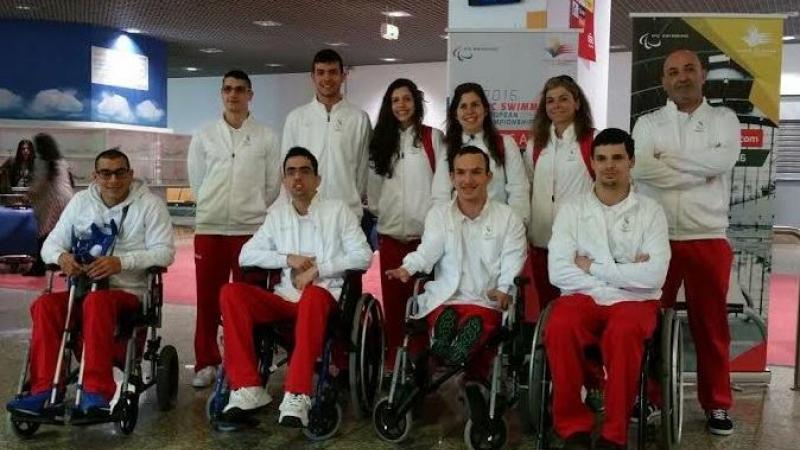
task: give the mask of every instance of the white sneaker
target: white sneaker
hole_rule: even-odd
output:
[[[254,410],[265,406],[272,402],[272,398],[266,389],[260,386],[253,386],[237,389],[231,392],[228,403],[223,410],[223,414],[233,409],[238,409],[244,411]]]
[[[195,373],[192,383],[192,386],[196,388],[204,388],[210,386],[215,381],[216,375],[216,366],[208,366]]]
[[[304,428],[308,426],[308,412],[311,407],[311,401],[310,397],[304,394],[297,394],[286,392],[279,408],[280,413],[279,420],[280,425],[297,428]]]

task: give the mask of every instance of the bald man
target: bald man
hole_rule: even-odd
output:
[[[740,155],[740,126],[736,114],[728,108],[709,106],[702,92],[707,73],[696,53],[685,49],[671,51],[664,62],[661,82],[669,98],[664,107],[640,117],[634,128],[635,154],[637,163],[632,172],[639,192],[658,200],[667,215],[672,256],[662,296],[663,307],[673,307],[680,284],[684,286],[690,329],[697,351],[698,377],[698,399],[706,413],[708,430],[715,435],[732,435],[734,425],[728,414],[732,401],[729,373],[729,354],[730,340],[726,304],[733,253],[726,236],[731,176],[731,171]]]

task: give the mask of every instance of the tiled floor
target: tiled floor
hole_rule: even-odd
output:
[[[277,408],[271,405],[260,417],[261,423],[257,428],[234,433],[211,432],[205,420],[204,407],[208,391],[196,391],[189,386],[192,372],[182,366],[192,361],[191,341],[195,310],[192,306],[168,305],[165,309],[164,340],[177,346],[182,361],[181,382],[178,408],[165,413],[156,411],[153,396],[148,393],[142,399],[138,426],[131,437],[118,435],[111,424],[84,428],[42,427],[32,440],[23,442],[13,435],[7,422],[0,426],[0,448],[7,449],[65,448],[164,449],[248,448],[252,447],[289,449],[294,448],[382,449],[396,448],[378,440],[369,421],[357,422],[348,412],[338,437],[326,442],[311,445],[300,432],[276,426]],[[694,400],[694,392],[690,388],[682,449],[800,449],[800,393],[789,390],[792,374],[791,369],[774,367],[772,384],[768,387],[747,387],[735,393],[736,403],[732,411],[737,427],[734,436],[723,438],[709,436],[703,429],[702,413]],[[29,332],[28,306],[34,293],[20,291],[0,290],[0,399],[10,398],[16,385],[19,368]],[[422,419],[415,426],[411,439],[399,447],[410,449],[448,449],[463,448],[463,407],[457,400],[454,384],[446,384],[440,393],[427,399]],[[527,449],[533,447],[529,436],[523,434],[516,413],[512,410],[508,415],[511,430],[509,448]],[[272,386],[273,394],[280,398],[279,379]]]

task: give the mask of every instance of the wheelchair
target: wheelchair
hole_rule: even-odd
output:
[[[493,361],[489,392],[488,405],[482,394],[466,392],[466,400],[483,406],[470,412],[463,434],[468,449],[483,449],[490,450],[504,448],[508,439],[508,426],[503,414],[522,399],[521,385],[526,373],[524,361],[527,355],[521,321],[524,316],[523,286],[528,280],[518,276],[514,281],[516,291],[497,331],[489,340],[485,346],[498,348]],[[427,334],[428,328],[426,320],[412,318],[418,309],[417,298],[425,281],[431,280],[430,275],[416,277],[413,296],[406,303],[406,334],[396,356],[388,395],[375,404],[372,417],[375,431],[382,440],[396,444],[405,440],[411,432],[415,408],[420,405],[426,395],[435,391],[448,380],[465,369],[474,357],[474,352],[463,365],[444,367],[444,373],[434,375],[429,381],[426,367],[419,367],[427,363],[414,364],[409,353],[409,341],[416,335]],[[416,361],[426,361],[428,349]],[[471,398],[475,394],[480,396],[475,403]]]
[[[366,272],[359,270],[347,270],[337,308],[328,322],[323,352],[318,364],[308,426],[302,431],[311,441],[320,441],[328,439],[336,434],[341,424],[343,413],[340,401],[341,380],[347,379],[347,388],[356,418],[363,418],[369,413],[381,389],[384,355],[383,314],[379,302],[369,294],[362,294],[361,277]],[[263,386],[267,386],[271,374],[288,362],[293,346],[293,335],[294,323],[277,322],[255,326],[254,333],[258,371]],[[228,401],[230,390],[224,366],[218,369],[213,390],[206,403],[206,416],[215,431],[233,431],[254,425],[252,414],[238,414],[234,416],[222,412]],[[280,279],[280,270],[244,267],[245,281],[262,286],[271,291]],[[348,357],[348,368],[337,368],[338,376],[331,369],[334,351],[342,346]]]
[[[113,422],[120,433],[127,435],[133,432],[138,420],[139,396],[149,388],[155,386],[158,409],[164,411],[171,409],[176,405],[178,388],[179,364],[176,348],[168,344],[162,348],[159,332],[162,322],[163,288],[162,274],[167,270],[162,267],[150,267],[147,271],[147,290],[142,299],[140,311],[136,315],[120,316],[115,335],[116,339],[125,339],[127,343],[119,398],[109,414],[97,415],[85,415],[76,410],[82,394],[82,367],[73,367],[73,355],[76,355],[80,326],[73,316],[88,292],[103,288],[103,281],[92,281],[82,277],[68,278],[69,294],[66,320],[50,397],[50,404],[42,415],[34,416],[17,412],[9,412],[9,422],[14,433],[21,438],[30,438],[43,425],[87,425]],[[29,371],[31,354],[29,345],[19,379],[16,398],[20,398],[30,393]],[[61,269],[56,265],[48,265],[49,276],[47,292],[52,292],[54,276]],[[62,380],[66,390],[63,402],[57,401]],[[75,410],[65,407],[73,389]],[[137,349],[137,340],[145,338],[144,349]],[[145,360],[149,362],[149,367],[144,365]]]
[[[682,433],[684,389],[683,369],[683,347],[681,322],[675,309],[660,309],[657,325],[651,338],[645,341],[645,351],[642,359],[637,400],[638,422],[636,440],[638,449],[644,449],[649,436],[660,442],[660,448],[673,449],[679,446]],[[552,304],[543,310],[535,328],[528,361],[528,393],[524,412],[530,429],[534,436],[537,449],[547,449],[552,447],[552,413],[551,408],[552,382],[543,341],[544,328],[551,310]],[[648,423],[647,418],[648,393],[647,384],[648,378],[657,379],[660,385],[662,401],[660,413],[660,425],[657,433],[654,424]]]

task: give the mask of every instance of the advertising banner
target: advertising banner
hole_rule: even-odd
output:
[[[571,0],[570,9],[570,28],[577,29],[583,29],[579,36],[578,45],[578,56],[591,61],[596,61],[594,26],[594,0]]]
[[[667,55],[674,49],[689,49],[696,53],[707,73],[704,88],[705,99],[713,106],[729,108],[737,114],[741,127],[741,155],[730,175],[729,224],[727,234],[734,249],[735,258],[731,268],[728,303],[743,305],[744,313],[730,317],[732,341],[730,355],[732,372],[758,372],[766,369],[766,320],[769,303],[769,278],[771,267],[771,247],[775,190],[775,154],[778,130],[783,21],[781,16],[735,15],[710,16],[687,14],[653,15],[633,14],[631,128],[639,117],[664,106],[667,98],[661,82],[663,64]]]
[[[559,75],[568,75],[576,79],[577,69],[577,32],[511,31],[449,30],[448,49],[448,92],[452,93],[456,86],[465,82],[474,82],[482,85],[490,102],[495,123],[501,133],[511,135],[521,148],[525,148],[539,100],[538,96],[546,79]]]

